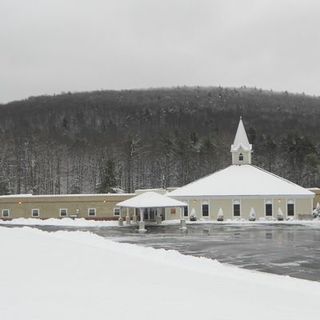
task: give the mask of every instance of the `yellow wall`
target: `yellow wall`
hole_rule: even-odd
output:
[[[114,209],[117,203],[134,196],[134,194],[104,194],[100,195],[74,195],[52,196],[0,196],[0,219],[2,216],[2,209],[10,209],[10,218],[31,218],[31,209],[40,209],[40,218],[60,218],[60,208],[68,208],[68,215],[72,215],[77,213],[77,209],[79,209],[78,217],[83,218],[106,219],[117,219],[119,216],[114,216]],[[198,218],[206,220],[216,220],[219,209],[223,210],[225,220],[230,219],[234,219],[233,214],[233,199],[229,198],[221,199],[178,199],[188,204],[188,211],[190,216],[193,208]],[[277,216],[279,206],[285,218],[287,217],[287,198],[235,198],[235,200],[240,200],[241,206],[241,214],[240,218],[248,219],[251,208],[254,208],[257,219],[265,217],[265,200],[273,200],[273,218]],[[298,198],[294,199],[295,204],[295,213],[294,218],[305,218],[312,215],[313,200],[310,198]],[[167,208],[165,211],[165,220],[181,219],[180,208],[176,208],[174,214],[174,210]],[[202,203],[209,203],[209,217],[202,217]],[[88,217],[88,208],[96,208],[96,217]],[[134,210],[129,209],[130,215],[132,218]],[[122,216],[126,216],[126,209],[123,209]]]
[[[165,220],[180,220],[183,215],[183,213],[182,208],[165,208]]]
[[[212,220],[216,220],[217,219],[217,215],[220,208],[223,210],[224,216],[226,218],[231,218],[232,207],[232,203],[230,200],[222,199],[216,199],[218,200],[214,200],[210,201],[211,205],[210,216]]]
[[[311,199],[299,199],[297,200],[296,201],[296,211],[295,213],[297,217],[302,217],[307,214],[312,214],[313,206],[313,200]]]
[[[118,219],[114,215],[113,209],[115,208],[117,203],[132,197],[134,194],[110,194],[106,195],[87,195],[41,196],[10,196],[6,197],[4,196],[0,197],[0,217],[2,217],[2,209],[10,209],[10,218],[28,218],[32,217],[31,213],[32,209],[40,209],[40,218],[46,219],[47,218],[60,218],[60,208],[64,208],[68,209],[68,215],[73,215],[78,213],[78,217],[83,218],[110,219]],[[88,217],[88,208],[96,208],[96,217]]]
[[[240,200],[240,210],[241,214],[240,218],[248,219],[252,207],[256,214],[256,219],[265,218],[265,201],[272,201],[273,207],[273,218],[277,217],[278,210],[280,207],[285,219],[287,216],[287,201],[290,199],[284,198],[246,198],[236,197],[233,199],[229,198],[221,199],[185,199],[176,197],[177,199],[188,203],[189,211],[189,216],[194,208],[194,210],[198,219],[211,220],[216,220],[219,209],[222,208],[224,215],[224,220],[239,218],[233,216],[233,200]],[[301,216],[307,217],[312,215],[312,204],[313,202],[311,198],[293,198],[295,206],[295,213],[294,218],[301,218]],[[209,204],[209,218],[205,217],[202,217],[202,212],[201,207],[204,202]]]
[[[251,200],[243,199],[245,200],[241,200],[241,217],[248,219],[249,217],[250,212],[252,208],[254,209],[256,216],[257,219],[262,218],[265,216],[264,201],[264,199],[249,199]]]
[[[313,192],[315,195],[314,199],[313,200],[313,208],[315,209],[317,207],[317,203],[320,203],[320,188],[310,188],[309,190]]]

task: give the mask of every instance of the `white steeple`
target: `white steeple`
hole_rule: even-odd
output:
[[[236,165],[247,164],[251,164],[251,159],[252,145],[249,143],[247,135],[242,121],[242,117],[240,117],[240,119],[238,127],[234,141],[232,145],[231,146],[232,160],[232,164]]]

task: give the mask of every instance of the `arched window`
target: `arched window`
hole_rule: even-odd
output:
[[[241,152],[239,155],[239,161],[243,161],[243,154]]]

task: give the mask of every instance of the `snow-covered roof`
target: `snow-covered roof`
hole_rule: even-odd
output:
[[[314,187],[312,188],[308,188],[308,190],[313,192],[314,194],[319,195],[320,193],[320,188]]]
[[[276,175],[268,172],[258,167],[251,165],[231,165],[231,166],[202,178],[175,190],[170,193],[169,196],[174,197],[191,197],[214,196],[218,197],[225,196],[308,196],[313,197],[314,193],[302,187]]]
[[[231,151],[236,151],[242,148],[243,150],[250,151],[252,150],[252,145],[249,143],[247,135],[242,121],[242,118],[240,118],[235,138],[233,143],[231,146]]]
[[[145,192],[127,200],[121,202],[116,205],[120,207],[135,208],[150,208],[171,207],[180,207],[185,206],[187,205],[183,202],[173,199],[161,194],[154,192]]]
[[[135,194],[131,193],[101,193],[97,194],[43,194],[39,195],[27,194],[18,194],[4,195],[0,195],[0,199],[3,198],[45,198],[50,197],[48,198],[77,197],[106,197],[113,196],[117,197],[126,196],[132,196]]]

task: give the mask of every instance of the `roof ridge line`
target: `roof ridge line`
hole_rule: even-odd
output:
[[[218,170],[212,173],[206,175],[197,179],[197,180],[190,182],[187,184],[177,188],[177,189],[174,190],[168,193],[168,195],[169,197],[171,193],[174,192],[179,189],[183,187],[186,187],[200,181],[201,180],[202,180],[208,177],[216,174],[232,166],[236,166],[232,164],[224,168]]]
[[[265,173],[267,173],[286,182],[290,184],[301,188],[305,189],[307,189],[289,180],[274,173],[266,170],[267,169],[264,169],[255,165],[250,164],[251,166],[256,168]]]

